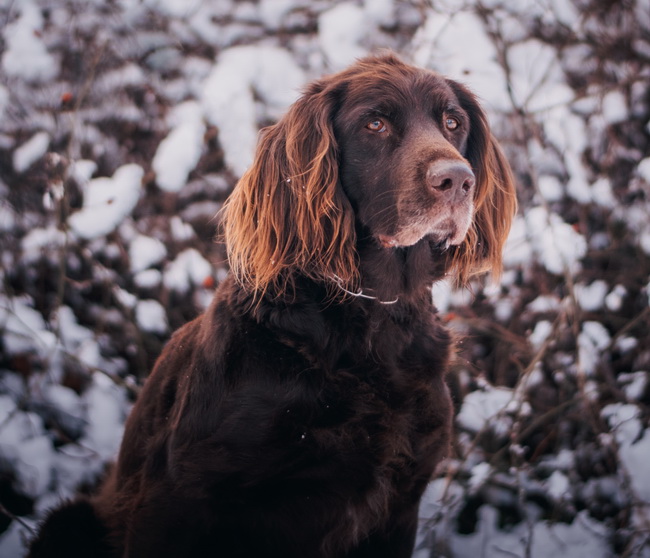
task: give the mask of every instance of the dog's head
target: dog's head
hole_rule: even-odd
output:
[[[262,131],[254,163],[242,178],[225,205],[224,227],[231,267],[240,281],[260,294],[270,288],[280,293],[297,274],[330,284],[335,279],[351,287],[358,278],[357,231],[373,239],[382,250],[393,250],[427,242],[462,283],[478,272],[500,273],[501,254],[516,208],[515,190],[510,168],[489,129],[485,115],[473,94],[463,85],[426,70],[407,65],[392,55],[365,58],[342,72],[313,82],[278,123]]]

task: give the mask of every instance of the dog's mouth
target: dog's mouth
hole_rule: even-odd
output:
[[[383,234],[376,235],[376,239],[382,247],[386,249],[406,247],[414,245],[421,240],[426,238],[434,247],[441,250],[445,250],[453,246],[459,245],[464,241],[468,228],[460,229],[454,225],[443,227],[436,227],[433,231],[429,228],[425,229],[408,229],[402,230],[393,235]]]

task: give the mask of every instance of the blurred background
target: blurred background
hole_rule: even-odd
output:
[[[482,279],[461,292],[444,283],[433,286],[434,302],[460,340],[451,380],[457,412],[454,451],[431,484],[422,505],[416,557],[650,557],[650,0],[367,0],[363,1],[305,0],[1,0],[0,9],[0,557],[20,557],[38,519],[61,499],[92,490],[119,448],[123,422],[155,358],[173,330],[202,311],[228,270],[223,248],[216,240],[221,204],[251,160],[259,127],[275,122],[309,79],[343,68],[358,57],[387,47],[409,62],[444,73],[469,85],[481,100],[516,175],[520,209],[505,251],[505,272],[498,284]]]

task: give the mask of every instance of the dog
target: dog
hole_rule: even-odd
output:
[[[462,284],[480,272],[500,273],[503,246],[517,207],[512,173],[475,96],[463,85],[431,71],[408,65],[390,53],[361,59],[347,69],[311,83],[282,119],[261,132],[255,159],[224,205],[222,220],[231,273],[218,287],[208,311],[176,332],[162,352],[129,417],[117,462],[96,497],[70,502],[49,515],[31,547],[31,558],[59,556],[272,558],[407,557],[413,552],[420,498],[436,467],[448,453],[453,411],[445,378],[452,352],[452,339],[431,301],[431,284],[447,276]]]

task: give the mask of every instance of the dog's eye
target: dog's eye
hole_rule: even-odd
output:
[[[458,120],[456,118],[452,117],[447,117],[445,120],[445,126],[448,130],[452,131],[456,130],[459,126],[460,124]]]
[[[383,121],[379,119],[376,119],[371,121],[366,124],[366,128],[374,132],[376,132],[381,133],[386,131],[386,126]]]

